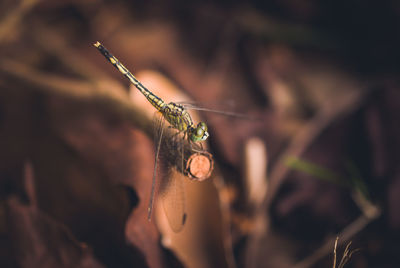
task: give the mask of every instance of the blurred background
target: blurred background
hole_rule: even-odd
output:
[[[0,8],[0,267],[342,267],[340,261],[348,261],[344,267],[400,267],[400,171],[399,167],[400,107],[399,76],[400,48],[400,5],[398,1],[222,1],[76,1],[2,0]],[[154,164],[153,136],[151,130],[153,110],[142,105],[146,100],[92,45],[99,40],[153,92],[169,101],[191,101],[210,108],[244,114],[247,118],[229,117],[207,112],[198,114],[209,126],[208,148],[214,159],[214,170],[210,178],[202,183],[185,180],[188,220],[182,232],[175,233],[170,230],[161,206],[157,206],[151,222],[146,219]],[[339,237],[335,251],[335,238]]]

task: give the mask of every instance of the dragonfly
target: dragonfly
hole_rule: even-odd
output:
[[[186,141],[189,145],[189,150],[199,153],[208,153],[203,150],[201,143],[209,137],[208,129],[205,122],[200,122],[196,125],[183,103],[179,103],[171,102],[167,103],[159,97],[154,94],[143,85],[124,65],[105,48],[100,42],[96,42],[94,45],[103,56],[128,79],[139,90],[158,112],[154,120],[155,128],[155,160],[150,197],[147,216],[149,221],[151,220],[156,185],[157,165],[162,143],[163,136],[169,139],[165,151],[180,150],[179,154],[170,154],[169,157],[175,157],[179,156],[181,164],[180,173],[184,173],[184,164],[186,155],[185,150],[186,146],[180,141]],[[173,177],[168,174],[161,183],[160,188],[161,196],[163,200],[164,210],[170,226],[175,232],[179,232],[183,227],[186,220],[186,215],[184,201],[183,183],[180,175],[176,173]],[[165,120],[169,123],[169,127],[165,129],[164,124]],[[192,104],[186,104],[191,109],[197,108]]]

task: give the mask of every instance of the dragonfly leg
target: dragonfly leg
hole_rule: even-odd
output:
[[[201,142],[198,146],[198,144],[193,142],[194,141],[189,140],[190,147],[193,152],[202,153],[206,151],[206,150],[203,149],[203,145]],[[197,146],[196,147],[200,146],[200,149],[194,147],[193,145]]]
[[[184,145],[182,142],[181,151],[181,170],[183,174],[184,172]],[[186,136],[186,132],[184,132],[183,141],[184,141]]]

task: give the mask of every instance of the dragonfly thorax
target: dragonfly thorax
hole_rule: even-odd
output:
[[[181,105],[171,102],[162,107],[161,111],[164,117],[173,127],[182,132],[186,132],[189,128],[193,126],[193,121],[190,115],[185,108]]]
[[[209,135],[207,131],[207,125],[203,122],[199,122],[195,127],[191,117],[187,110],[181,105],[173,102],[164,105],[160,110],[164,117],[172,126],[178,130],[183,132],[187,132],[188,137],[191,141],[196,142],[203,141],[207,139]]]
[[[180,131],[185,132],[191,127],[193,126],[193,121],[191,116],[190,115],[183,106],[172,102],[171,102],[162,107],[161,112],[166,120],[175,128]]]

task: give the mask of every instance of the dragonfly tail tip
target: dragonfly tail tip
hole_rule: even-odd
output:
[[[94,44],[93,45],[97,48],[102,44],[98,41]]]

